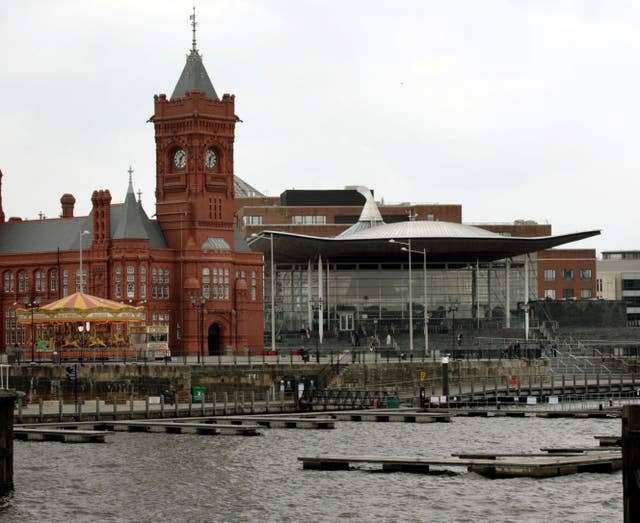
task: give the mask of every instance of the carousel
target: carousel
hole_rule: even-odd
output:
[[[24,351],[31,350],[32,358],[41,361],[134,359],[137,355],[129,340],[129,324],[142,322],[145,318],[144,307],[133,306],[107,299],[78,292],[40,307],[20,308],[15,311],[19,324],[30,326],[30,333]]]

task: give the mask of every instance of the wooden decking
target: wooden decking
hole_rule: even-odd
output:
[[[113,431],[101,430],[79,430],[55,428],[14,427],[13,431],[14,439],[20,440],[39,441],[55,441],[67,443],[104,443],[107,435],[113,434]]]
[[[398,471],[403,472],[426,473],[434,472],[433,467],[455,468],[464,467],[469,471],[491,478],[509,478],[522,477],[543,478],[585,472],[610,472],[622,468],[622,457],[620,451],[601,451],[576,454],[554,455],[535,453],[518,453],[496,454],[482,453],[463,455],[466,457],[436,458],[409,456],[393,456],[322,455],[297,457],[305,469],[334,470],[350,470],[352,464],[381,465],[381,470],[387,472]]]

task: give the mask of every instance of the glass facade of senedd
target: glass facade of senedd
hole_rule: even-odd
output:
[[[276,264],[275,306],[277,335],[283,336],[309,329],[315,333],[318,329],[318,301],[322,296],[323,330],[325,337],[340,336],[357,329],[370,333],[407,332],[409,325],[409,279],[408,263],[342,263],[322,262],[322,294],[318,288],[318,260],[310,264]],[[436,331],[448,325],[452,317],[471,326],[505,328],[505,310],[509,288],[510,327],[522,326],[523,316],[521,304],[525,302],[525,273],[529,273],[528,301],[534,300],[537,295],[537,279],[535,255],[531,255],[526,270],[523,255],[510,261],[508,286],[506,262],[446,265],[428,265],[425,271],[420,255],[415,255],[412,261],[411,280],[414,330],[424,326],[424,277],[426,271],[426,290],[430,330]],[[265,270],[265,332],[270,335],[271,320],[270,269],[267,258]]]

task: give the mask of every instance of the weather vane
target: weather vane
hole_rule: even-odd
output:
[[[195,10],[195,6],[193,6],[193,14],[189,17],[191,21],[193,35],[192,42],[192,49],[193,51],[197,51],[196,44],[196,26],[197,26]]]

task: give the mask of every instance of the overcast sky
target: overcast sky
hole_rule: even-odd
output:
[[[511,222],[519,218],[552,224],[554,234],[601,228],[603,235],[568,246],[601,250],[640,249],[638,222],[640,145],[640,3],[611,0],[382,1],[374,0],[202,0],[196,2],[198,47],[217,92],[236,94],[236,112],[243,121],[236,127],[235,174],[266,194],[277,195],[287,189],[335,189],[350,185],[367,185],[386,203],[461,203],[464,222]],[[115,204],[124,200],[130,164],[147,213],[154,214],[155,148],[152,124],[153,94],[172,93],[190,48],[192,0],[21,1],[0,2],[0,164],[4,215],[34,219],[40,211],[50,218],[60,215],[60,196],[68,191],[76,197],[76,214],[89,214],[93,189],[110,189]]]

